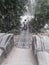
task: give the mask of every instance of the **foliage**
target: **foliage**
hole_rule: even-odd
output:
[[[31,28],[34,28],[34,32],[36,30],[38,33],[42,27],[43,28],[46,23],[49,22],[49,5],[48,0],[37,0],[35,10],[35,18],[31,20],[31,24],[29,24],[33,27]]]
[[[24,7],[27,2],[25,1],[27,0],[0,0],[0,29],[3,33],[3,31],[6,32],[14,28],[19,29],[20,25],[20,16],[24,13],[22,12],[26,9]]]

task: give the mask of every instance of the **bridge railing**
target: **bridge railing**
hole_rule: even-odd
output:
[[[7,57],[8,54],[11,50],[14,45],[14,35],[12,34],[4,34],[1,39],[0,46],[0,65],[2,60],[3,60],[3,58]]]
[[[46,36],[42,35],[33,35],[33,39],[32,43],[33,53],[35,57],[37,60],[37,64],[40,65],[49,65],[49,37],[45,35]]]

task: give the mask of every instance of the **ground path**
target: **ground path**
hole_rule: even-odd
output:
[[[31,44],[31,40],[30,35],[28,30],[26,31],[22,31],[21,34],[17,37],[17,41],[16,39],[16,35],[15,38],[15,46],[14,47],[7,57],[3,62],[1,65],[37,65],[36,62],[36,61],[33,55],[33,51],[30,44]]]

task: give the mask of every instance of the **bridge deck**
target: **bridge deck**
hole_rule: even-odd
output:
[[[22,31],[22,33],[19,36],[17,41],[16,38],[15,39],[16,42],[15,42],[15,45],[18,45],[13,48],[9,55],[7,57],[3,62],[1,65],[37,65],[34,56],[33,56],[33,50],[30,48],[30,36],[29,36],[29,33],[28,30],[27,31]],[[17,37],[15,36],[15,37]]]

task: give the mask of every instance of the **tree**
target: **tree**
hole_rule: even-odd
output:
[[[35,29],[38,33],[42,27],[43,28],[46,23],[48,22],[49,18],[49,7],[48,0],[37,0],[35,10],[35,16],[34,14],[35,18],[31,20],[32,28],[34,28],[34,31]]]
[[[24,7],[27,2],[26,0],[0,0],[0,30],[6,32],[14,28],[18,29],[20,26],[20,16],[24,13],[22,12],[26,9]]]

